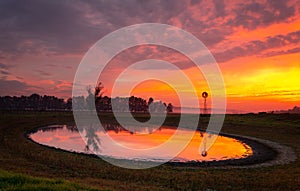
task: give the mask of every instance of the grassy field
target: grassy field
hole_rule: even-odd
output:
[[[110,165],[99,158],[77,154],[65,152],[41,146],[25,138],[24,134],[34,128],[50,124],[58,124],[73,123],[74,119],[71,113],[39,112],[1,112],[0,121],[0,190],[86,190],[90,189],[109,190],[300,190],[300,159],[290,164],[269,167],[249,169],[222,169],[200,168],[177,168],[165,165],[154,168],[142,170],[132,170],[124,169]],[[227,115],[222,132],[251,136],[275,141],[294,148],[299,157],[300,151],[300,115]],[[166,125],[173,125],[177,123],[178,119],[178,115],[170,115],[166,121]],[[199,126],[203,128],[208,121],[208,117],[202,117]],[[101,120],[112,120],[111,114],[104,114],[100,116]],[[143,121],[146,116],[135,116]]]
[[[63,191],[67,190],[71,191],[82,190],[87,190],[92,191],[97,189],[88,188],[88,187],[81,186],[75,183],[71,183],[67,181],[64,181],[60,179],[56,179],[36,178],[29,176],[16,173],[10,173],[6,171],[0,170],[0,189],[4,191],[7,190],[24,190],[37,191],[48,190]]]

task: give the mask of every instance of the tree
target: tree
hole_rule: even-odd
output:
[[[94,92],[93,90],[90,85],[89,87],[88,85],[87,89],[88,95],[86,99],[87,106],[89,110],[93,110],[92,109],[95,103],[96,107],[96,109],[99,104],[102,98],[103,92],[103,88],[105,87],[103,87],[101,82],[99,82],[94,89]]]
[[[100,110],[100,105],[103,93],[104,86],[103,88],[102,82],[98,82],[97,87],[96,85],[94,94],[95,98],[96,110]]]
[[[167,107],[167,111],[168,113],[173,112],[173,106],[170,102]]]
[[[148,101],[148,106],[152,103],[153,103],[154,100],[151,96]]]
[[[95,96],[96,98],[100,98],[100,100],[103,94],[103,91],[104,87],[102,86],[102,82],[99,82],[95,88]]]
[[[66,109],[71,110],[72,108],[72,98],[68,98],[66,104]]]
[[[95,97],[93,92],[91,86],[88,86],[87,88],[88,96],[86,98],[86,105],[88,110],[93,110],[93,106],[95,105]]]
[[[148,110],[149,112],[153,111],[152,107],[150,106],[153,102],[154,100],[151,96],[148,101]]]

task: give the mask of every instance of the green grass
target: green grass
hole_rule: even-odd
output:
[[[55,179],[36,178],[29,176],[24,175],[15,173],[10,173],[6,171],[0,170],[0,190],[3,191],[9,191],[13,190],[24,191],[80,191],[85,190],[94,191],[97,189],[93,189],[86,187],[81,186],[75,183],[72,183],[64,181],[60,179],[55,180]]]
[[[165,165],[149,169],[139,170],[132,170],[116,167],[105,162],[99,158],[77,154],[65,152],[41,146],[25,138],[24,133],[37,127],[44,126],[48,124],[71,124],[75,122],[71,113],[51,112],[1,112],[0,117],[0,169],[1,185],[0,190],[31,190],[36,188],[38,190],[85,190],[89,188],[116,190],[237,190],[300,190],[300,163],[299,159],[291,164],[260,168],[250,169],[222,169],[200,168],[178,168]],[[294,148],[299,156],[300,152],[300,115],[227,115],[222,132],[233,133],[244,135],[257,137],[275,141]],[[178,121],[178,115],[170,115],[166,121],[166,125],[175,125]],[[114,121],[112,114],[101,114],[100,119],[106,121]],[[199,127],[204,128],[208,121],[208,117],[202,117]],[[148,118],[144,115],[136,115],[142,121]]]

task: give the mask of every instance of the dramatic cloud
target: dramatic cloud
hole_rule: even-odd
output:
[[[288,1],[277,0],[275,1],[260,1],[254,2],[256,1],[250,1],[239,3],[236,8],[232,10],[236,16],[229,20],[228,24],[232,26],[241,26],[247,29],[252,30],[256,28],[274,23],[277,23],[288,20],[290,18],[295,15],[295,4],[289,5]]]
[[[264,55],[265,57],[269,57],[288,54],[300,53],[300,47],[298,47],[296,48],[286,50],[276,51],[272,51],[265,54]]]
[[[1,96],[10,95],[21,95],[30,93],[34,89],[40,89],[39,87],[35,87],[23,82],[15,80],[8,80],[1,78],[0,81],[0,94]]]
[[[4,64],[5,63],[0,63],[0,69],[7,69],[11,67],[12,67],[12,66]]]
[[[7,65],[7,64],[0,63],[0,73],[2,76],[3,77],[1,78],[6,77],[12,73],[7,70],[12,67],[11,65]]]
[[[270,37],[265,38],[263,41],[257,40],[241,44],[241,45],[232,48],[215,54],[215,56],[218,62],[225,62],[230,60],[236,58],[247,56],[253,56],[253,55],[265,57],[278,55],[279,54],[283,54],[294,53],[299,52],[299,48],[297,48],[287,51],[276,51],[272,53],[268,52],[266,54],[265,50],[266,51],[273,48],[283,47],[287,45],[295,44],[299,44],[300,42],[300,31],[295,31],[297,32],[293,32],[286,35],[278,35]]]
[[[36,53],[43,53],[45,52],[63,54],[64,53],[71,53],[82,52],[87,49],[90,45],[100,37],[107,31],[106,27],[100,30],[93,27],[85,16],[84,9],[79,5],[80,1],[39,1],[33,0],[23,1],[21,2],[12,0],[10,1],[0,1],[0,28],[1,32],[0,36],[1,48],[1,52],[15,54],[15,55],[27,53],[31,54]]]
[[[242,1],[220,0],[153,0],[149,1],[135,0],[44,0],[28,0],[24,1],[12,0],[1,0],[0,5],[0,87],[2,95],[10,94],[15,95],[34,93],[43,93],[66,97],[71,96],[72,84],[77,67],[85,53],[93,44],[106,35],[125,26],[142,23],[159,23],[168,24],[179,27],[189,32],[202,41],[217,59],[227,84],[233,84],[228,89],[228,94],[236,93],[239,97],[246,93],[240,90],[240,84],[251,89],[248,82],[238,81],[242,79],[252,79],[251,83],[264,81],[255,77],[261,72],[259,67],[263,65],[266,70],[262,79],[269,77],[269,71],[277,71],[277,65],[272,57],[277,55],[276,62],[284,63],[281,67],[290,67],[291,72],[297,69],[297,56],[300,52],[300,0],[260,0]],[[109,89],[115,79],[126,67],[135,62],[147,59],[159,59],[170,62],[196,76],[193,65],[187,57],[167,48],[151,46],[141,46],[125,50],[112,60],[101,77],[111,82],[103,84]],[[286,72],[288,84],[295,84],[299,76],[296,72],[292,79],[287,69]],[[147,67],[138,67],[137,70],[165,69],[154,65]],[[282,87],[269,88],[268,92],[286,88],[283,84]],[[245,72],[244,67],[253,70]],[[284,72],[280,68],[280,73]]]
[[[42,76],[51,76],[51,73],[45,71],[39,70],[35,71]]]
[[[95,42],[106,34],[121,27],[137,23],[154,22],[172,24],[183,28],[191,32],[203,41],[206,45],[211,46],[225,40],[227,35],[233,33],[233,27],[243,26],[245,28],[252,30],[258,27],[280,22],[284,21],[295,15],[295,3],[290,3],[285,1],[249,2],[245,3],[221,1],[181,1],[165,0],[143,1],[128,0],[124,1],[100,1],[96,0],[84,1],[68,1],[64,0],[44,1],[30,0],[26,1],[6,0],[0,2],[0,40],[1,44],[0,49],[0,53],[4,58],[7,54],[20,55],[25,53],[32,54],[54,54],[83,53]]]
[[[4,70],[0,70],[0,73],[4,75],[9,75],[11,73],[9,72]]]

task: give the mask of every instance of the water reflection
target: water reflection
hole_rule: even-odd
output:
[[[135,152],[130,153],[121,151],[115,152],[106,145],[101,143],[101,138],[108,135],[118,143],[130,148],[146,149],[158,146],[163,143],[170,140],[176,129],[169,127],[161,127],[157,129],[151,128],[143,128],[143,132],[137,128],[133,131],[128,131],[120,126],[111,124],[102,124],[105,131],[97,131],[97,128],[92,128],[87,132],[82,132],[86,134],[84,140],[80,136],[79,131],[85,131],[85,127],[81,130],[72,125],[53,125],[42,128],[30,135],[31,139],[41,144],[76,152],[91,153],[96,150],[99,150],[98,154],[111,157],[117,158],[137,160],[146,160],[157,161],[161,160],[159,153],[155,156],[138,156]],[[189,161],[206,161],[232,159],[237,159],[246,157],[252,154],[251,148],[247,145],[235,139],[223,136],[219,136],[214,144],[208,152],[204,154],[199,153],[199,147],[202,139],[206,137],[204,132],[196,132],[187,147],[176,157],[172,161],[186,162]],[[194,132],[188,130],[180,130],[180,137],[174,141],[174,146],[184,140],[185,136],[189,135]],[[92,123],[90,127],[94,127]]]

